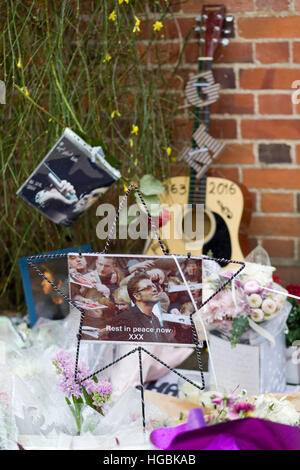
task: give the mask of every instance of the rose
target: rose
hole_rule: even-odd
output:
[[[294,295],[298,297],[300,297],[300,285],[292,284],[290,284],[286,286],[286,290],[287,290],[289,294]],[[299,300],[298,298],[297,303],[300,304],[300,299]]]

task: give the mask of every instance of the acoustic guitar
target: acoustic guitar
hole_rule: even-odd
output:
[[[190,175],[174,176],[165,181],[165,190],[159,197],[162,206],[169,210],[170,220],[158,231],[166,249],[171,253],[178,254],[185,254],[190,253],[195,256],[203,254],[221,258],[243,260],[245,255],[250,251],[248,246],[247,229],[250,222],[251,212],[251,198],[247,188],[242,185],[222,177],[209,176],[205,173],[199,180],[196,171],[191,167]],[[211,72],[213,58],[217,47],[221,41],[222,32],[228,24],[225,20],[225,7],[221,5],[204,5],[201,17],[202,27],[195,28],[204,32],[200,41],[200,56],[198,60],[199,72]],[[209,118],[210,106],[206,105],[195,109],[195,116],[194,125],[196,131],[204,123],[207,134],[209,130]],[[154,238],[146,242],[144,252],[150,255],[157,255],[162,253],[158,241]],[[204,86],[197,93],[203,93]],[[202,220],[201,227],[196,221]],[[193,148],[198,147],[194,141]]]

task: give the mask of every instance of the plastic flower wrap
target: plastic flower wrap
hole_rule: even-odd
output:
[[[284,289],[273,281],[273,272],[275,268],[269,265],[263,265],[246,261],[244,270],[223,289],[216,295],[212,299],[207,302],[203,309],[203,317],[209,328],[218,330],[230,337],[230,340],[233,345],[240,341],[241,338],[247,339],[246,333],[250,326],[257,331],[260,329],[254,325],[264,323],[273,319],[282,311],[286,298]],[[223,269],[215,264],[213,268],[209,267],[207,262],[207,266],[204,270],[204,298],[207,299],[229,279],[234,275],[233,271]]]
[[[187,422],[171,428],[157,428],[151,434],[150,439],[156,448],[168,450],[300,450],[300,415],[292,403],[283,397],[279,399],[271,395],[266,394],[248,398],[245,390],[239,395],[210,392],[209,405],[205,409],[199,408],[190,409]]]
[[[79,435],[81,431],[82,421],[82,408],[84,403],[104,416],[104,405],[110,398],[112,391],[112,386],[110,382],[106,381],[98,381],[96,375],[89,379],[83,380],[86,377],[90,376],[90,371],[83,362],[79,363],[77,378],[76,382],[74,373],[75,369],[75,362],[71,355],[68,351],[60,350],[53,358],[53,363],[60,378],[59,386],[66,396],[66,401],[75,419]]]

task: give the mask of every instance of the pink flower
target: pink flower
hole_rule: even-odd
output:
[[[248,294],[259,293],[261,289],[261,286],[259,282],[255,280],[249,280],[245,282],[244,287],[245,293]]]
[[[237,397],[231,394],[230,394],[227,396],[218,394],[214,394],[212,398],[212,403],[213,403],[217,406],[222,408],[227,407],[231,407],[236,403],[237,399]]]
[[[248,416],[253,410],[254,412],[255,406],[249,402],[245,402],[241,401],[235,403],[232,408],[228,410],[227,416],[229,420],[233,420],[241,418],[241,413],[243,417]]]

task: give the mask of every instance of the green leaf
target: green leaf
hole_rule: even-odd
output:
[[[86,387],[82,387],[83,394],[85,399],[86,404],[91,407],[94,408],[94,406],[91,398],[87,392],[85,388]]]
[[[239,340],[243,334],[247,329],[249,326],[249,322],[248,317],[244,316],[242,316],[233,320],[232,325],[232,330],[230,331],[231,335],[230,340],[233,347],[239,342]]]
[[[152,175],[150,174],[146,174],[141,178],[140,182],[140,186],[139,188],[143,195],[147,196],[158,195],[156,194],[161,194],[165,189],[162,183]]]
[[[158,217],[160,214],[161,208],[160,201],[157,196],[146,196],[142,195],[148,210],[152,216],[154,216]],[[135,195],[136,201],[140,209],[144,212],[146,212],[145,208],[138,195],[136,193]]]

